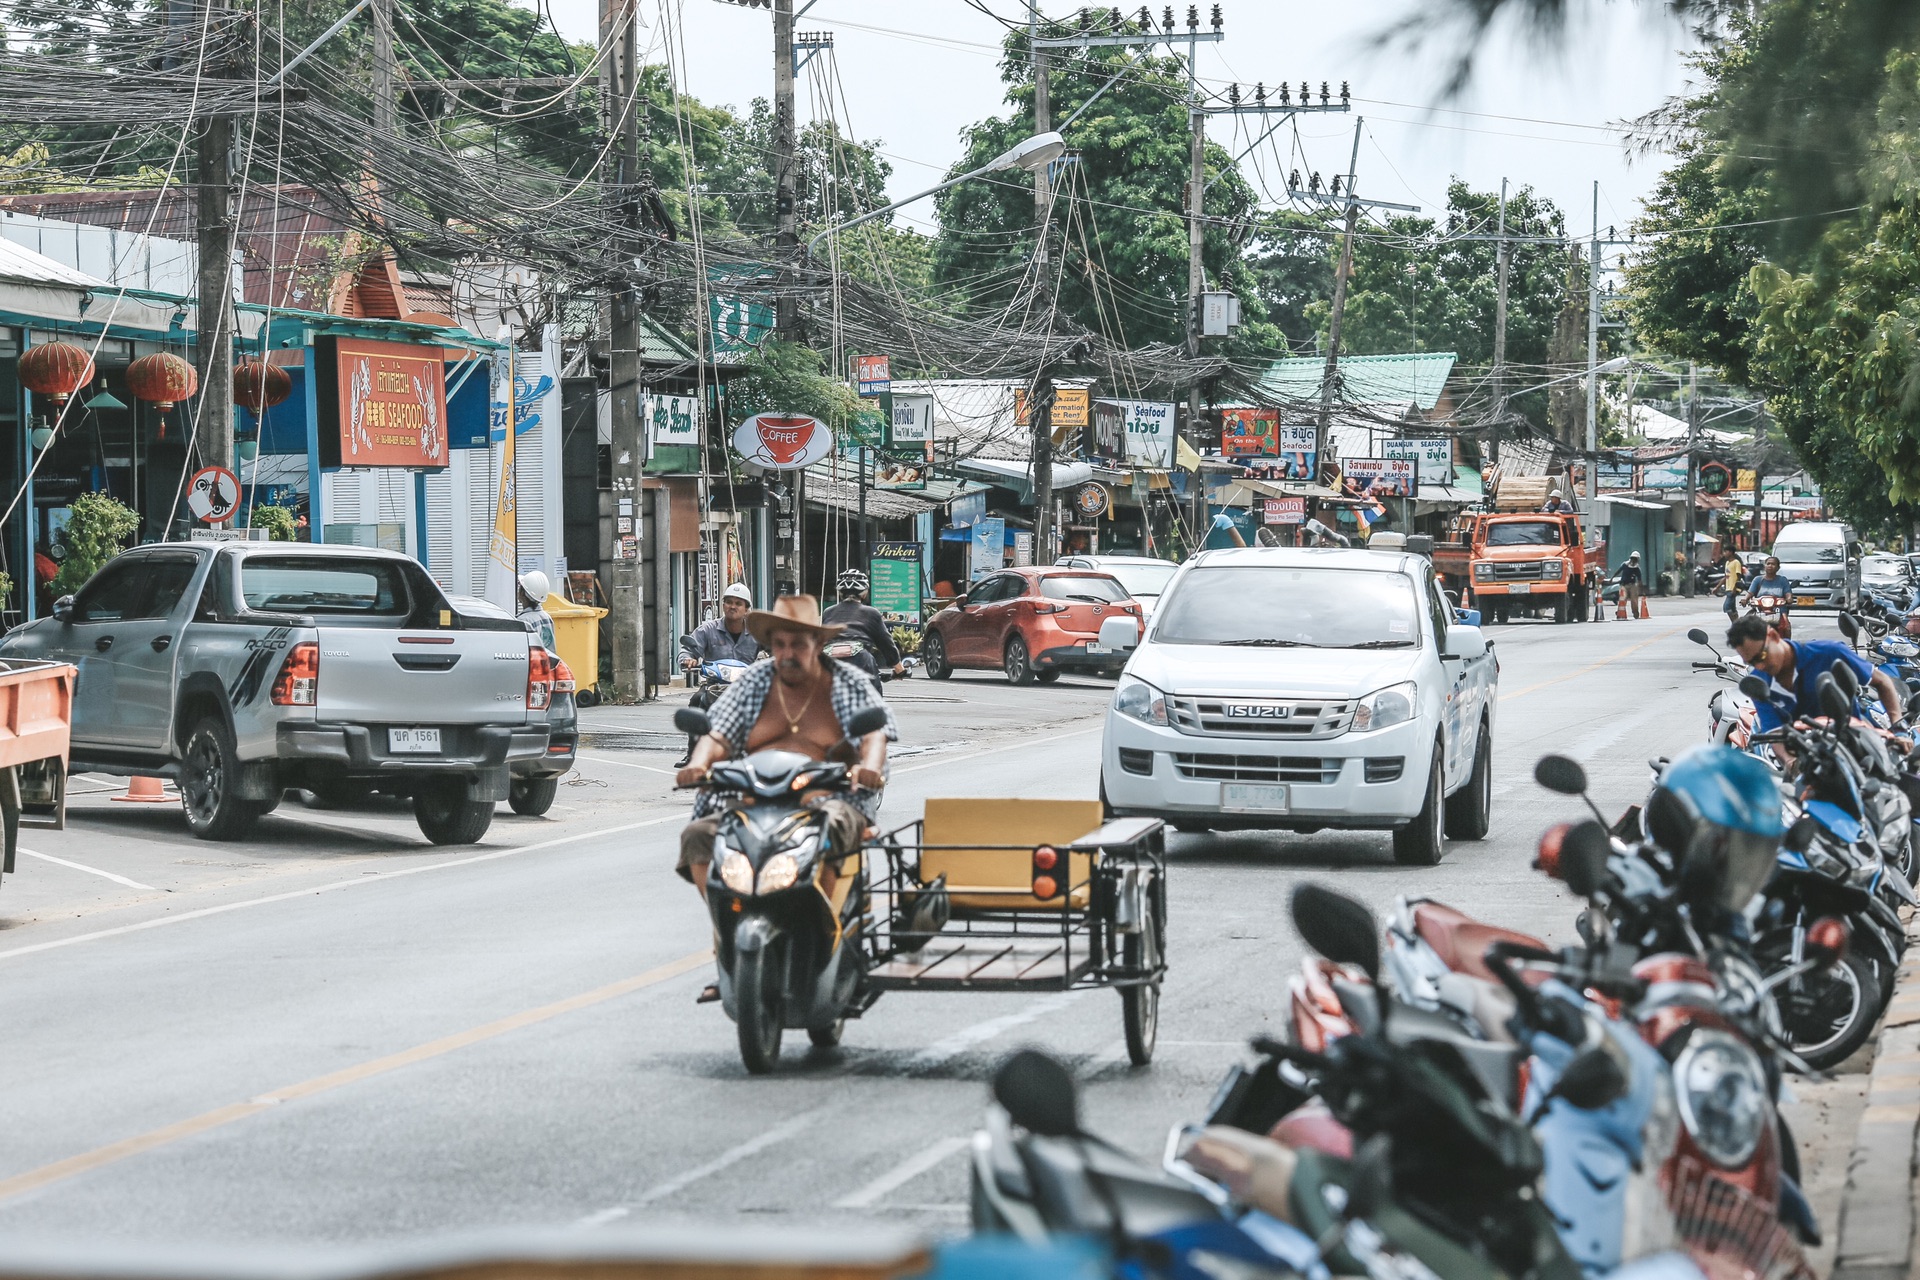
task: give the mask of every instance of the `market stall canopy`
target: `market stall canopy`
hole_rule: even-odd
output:
[[[1017,489],[1025,496],[1030,496],[1032,488],[1031,463],[1024,457],[1016,459],[1002,458],[964,457],[955,461],[956,470],[987,477],[999,484]],[[1055,491],[1087,482],[1093,478],[1093,467],[1084,461],[1055,462],[1052,471],[1052,486]]]
[[[1271,481],[1251,479],[1242,479],[1229,483],[1208,500],[1216,506],[1249,507],[1267,498],[1305,497],[1315,501],[1327,502],[1342,500],[1340,495],[1330,488],[1309,482]]]
[[[1344,356],[1337,364],[1337,401],[1344,404],[1409,405],[1424,413],[1435,409],[1458,357],[1452,352]],[[1260,379],[1259,388],[1277,403],[1319,400],[1327,362],[1320,357],[1297,357],[1276,361]]]

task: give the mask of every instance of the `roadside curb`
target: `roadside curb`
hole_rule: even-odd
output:
[[[1865,1108],[1860,1117],[1848,1166],[1848,1179],[1840,1210],[1833,1280],[1906,1280],[1916,1237],[1915,1141],[1920,1129],[1920,949],[1911,947],[1896,977],[1895,991],[1878,1034]],[[1920,916],[1908,916],[1908,941],[1920,940]]]

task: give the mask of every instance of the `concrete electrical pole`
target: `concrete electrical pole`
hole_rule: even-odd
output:
[[[1507,237],[1506,219],[1508,179],[1503,176],[1497,222],[1498,230],[1496,284],[1496,315],[1493,341],[1492,378],[1496,412],[1504,418],[1506,406],[1505,376],[1508,302],[1511,255],[1511,243]]]
[[[1347,179],[1347,207],[1330,311],[1326,364],[1323,374],[1320,417],[1316,434],[1316,460],[1326,459],[1333,398],[1336,386],[1340,337],[1353,254],[1353,244],[1361,209],[1354,190],[1357,173],[1357,156],[1365,119],[1358,117]]]
[[[600,44],[612,49],[602,68],[603,125],[614,138],[611,164],[607,166],[607,191],[618,225],[613,255],[615,284],[610,306],[611,486],[614,503],[614,553],[608,569],[609,604],[608,633],[613,670],[612,697],[622,701],[640,700],[663,675],[648,671],[645,656],[645,574],[642,556],[642,480],[645,452],[641,411],[640,296],[631,274],[642,247],[638,93],[637,0],[599,0]]]
[[[1593,231],[1589,252],[1589,280],[1587,354],[1588,371],[1585,412],[1585,445],[1587,456],[1586,495],[1590,501],[1597,497],[1598,464],[1597,451],[1597,379],[1598,339],[1600,320],[1600,266],[1601,244],[1598,234],[1598,181],[1593,184]]]
[[[1035,254],[1039,269],[1035,276],[1045,296],[1048,332],[1043,349],[1043,362],[1031,390],[1029,409],[1031,424],[1031,472],[1035,507],[1034,562],[1042,566],[1053,562],[1052,418],[1055,395],[1052,377],[1050,342],[1055,301],[1045,273],[1050,260],[1050,226],[1052,195],[1049,170],[1044,166],[1034,171],[1034,215],[1037,240]],[[1029,38],[1034,80],[1034,137],[1049,132],[1052,127],[1047,49],[1037,44],[1042,22],[1037,5],[1029,4]]]
[[[796,82],[794,59],[794,0],[773,0],[774,55],[774,127],[772,163],[775,188],[776,243],[777,257],[790,270],[799,246],[798,229]],[[776,312],[776,326],[780,338],[791,342],[799,338],[799,302],[790,280],[779,296]]]
[[[198,265],[196,354],[201,387],[194,430],[201,465],[235,466],[231,351],[235,334],[231,268],[235,245],[232,159],[235,126],[231,115],[211,113],[200,118],[195,139],[194,170],[195,216]],[[209,55],[200,73],[221,78],[228,74],[226,41],[208,34],[198,43]],[[171,0],[170,8],[190,8],[209,28],[217,16],[216,0]]]

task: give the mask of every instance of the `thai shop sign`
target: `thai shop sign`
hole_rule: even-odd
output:
[[[1110,407],[1118,410],[1125,459],[1141,467],[1165,470],[1172,466],[1175,406],[1171,403],[1134,400],[1114,401],[1098,401],[1098,411],[1111,422]]]
[[[648,425],[648,437],[653,447],[672,446],[697,446],[701,443],[698,428],[698,401],[695,396],[646,395],[642,401],[642,412]]]
[[[1222,410],[1222,428],[1221,451],[1227,457],[1272,457],[1278,454],[1279,413],[1277,409],[1237,408]]]
[[[857,355],[852,358],[853,379],[860,397],[878,397],[891,391],[890,358],[885,355]]]
[[[1418,483],[1422,485],[1451,485],[1454,479],[1452,441],[1449,437],[1427,437],[1423,438],[1396,438],[1384,440],[1381,445],[1383,456],[1390,459],[1412,459],[1416,462]]]
[[[1360,493],[1370,497],[1389,497],[1407,498],[1415,496],[1419,487],[1415,460],[1408,458],[1348,458],[1340,461],[1344,475]]]
[[[1091,424],[1092,400],[1090,388],[1059,387],[1054,390],[1050,426],[1055,435],[1067,430],[1084,429]],[[1032,425],[1027,389],[1021,388],[1015,390],[1015,425],[1024,427]]]
[[[314,340],[318,390],[318,452],[321,468],[361,467],[442,468],[449,464],[443,353],[439,347],[324,335]]]
[[[933,417],[934,401],[930,394],[895,394],[891,396],[892,404],[890,436],[887,443],[893,446],[927,445],[934,441]]]
[[[1264,498],[1264,524],[1269,525],[1299,525],[1305,522],[1307,501],[1305,497]]]
[[[889,624],[900,623],[920,624],[922,617],[921,545],[915,542],[879,542],[872,547],[869,566],[870,602]]]

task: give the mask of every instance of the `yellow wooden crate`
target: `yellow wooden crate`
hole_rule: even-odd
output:
[[[1067,845],[1101,828],[1104,813],[1098,800],[946,798],[927,800],[922,831],[921,880],[927,884],[944,873],[953,907],[964,909],[1061,909],[1063,900],[1042,901],[1025,892],[1017,895],[982,891],[1028,889],[1031,883],[1031,851],[1040,844]],[[1089,899],[1090,854],[1071,853],[1062,883],[1075,886],[1070,905],[1084,909]]]

